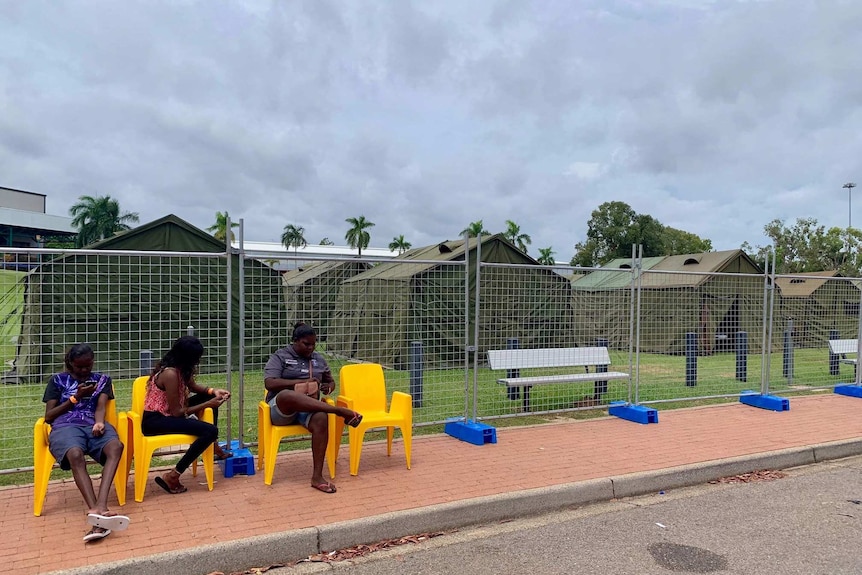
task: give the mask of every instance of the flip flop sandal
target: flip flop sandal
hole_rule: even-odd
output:
[[[83,537],[84,543],[103,539],[111,534],[111,530],[102,528],[97,526],[93,526],[89,532]]]
[[[87,515],[87,521],[89,525],[109,530],[120,531],[124,530],[129,526],[130,520],[127,516],[121,515],[104,515],[93,513]]]
[[[218,454],[214,455],[214,460],[219,461],[224,461],[234,456],[233,452],[225,450],[223,450],[221,454]]]
[[[175,488],[171,488],[168,484],[161,476],[155,478],[155,483],[167,492],[171,494],[178,494],[186,492],[187,490],[186,486],[180,485]]]
[[[323,482],[318,484],[312,484],[313,488],[325,493],[330,494],[336,493],[336,487],[332,484],[328,482]]]
[[[356,412],[353,412],[354,414],[351,419],[346,421],[346,425],[356,428],[361,422],[364,416]]]

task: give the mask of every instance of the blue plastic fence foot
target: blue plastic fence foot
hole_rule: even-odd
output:
[[[856,397],[862,397],[862,386],[859,386],[851,384],[847,384],[843,385],[839,385],[834,388],[834,393],[847,396]]]
[[[624,401],[616,401],[610,403],[608,411],[610,415],[618,417],[627,420],[643,424],[658,423],[658,414],[656,409],[638,405],[629,404]]]
[[[789,399],[776,396],[759,394],[750,390],[743,390],[740,399],[741,403],[764,409],[776,411],[790,411],[790,406]]]
[[[239,441],[234,440],[230,442],[230,447],[226,444],[219,444],[226,450],[232,452],[232,456],[224,460],[217,461],[222,468],[223,476],[227,479],[237,474],[250,475],[255,475],[255,470],[254,459],[250,450],[246,448],[241,448]]]
[[[496,430],[495,428],[486,424],[460,419],[450,419],[445,423],[444,432],[458,439],[472,444],[479,445],[490,443],[497,443]]]

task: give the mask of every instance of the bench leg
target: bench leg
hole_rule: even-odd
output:
[[[530,412],[530,391],[532,386],[525,386],[522,388],[523,402],[523,408],[525,412]]]

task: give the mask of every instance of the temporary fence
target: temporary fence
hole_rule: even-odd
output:
[[[487,420],[540,416],[607,406],[611,403],[652,404],[738,396],[748,391],[783,394],[821,389],[855,381],[854,353],[832,353],[829,340],[859,340],[860,279],[829,274],[697,273],[650,268],[634,257],[628,266],[611,269],[513,263],[513,255],[487,250],[473,238],[387,260],[357,256],[317,258],[282,252],[167,252],[112,250],[51,250],[5,248],[4,269],[0,270],[0,426],[0,475],[32,469],[32,425],[44,412],[42,397],[49,376],[63,369],[63,355],[71,344],[88,341],[95,349],[96,369],[112,375],[119,409],[129,408],[132,379],[149,371],[177,337],[193,331],[207,348],[197,376],[205,386],[228,387],[234,394],[219,416],[221,438],[253,445],[257,442],[257,404],[264,397],[263,368],[271,353],[289,344],[294,323],[306,322],[318,330],[318,348],[335,374],[348,362],[375,362],[384,367],[388,392],[401,391],[412,395],[415,427],[438,425],[455,418]],[[489,351],[519,349],[522,363],[494,369]]]

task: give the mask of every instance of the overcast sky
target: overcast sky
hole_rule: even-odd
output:
[[[508,218],[533,238],[530,253],[552,246],[557,262],[567,262],[585,236],[590,213],[605,201],[625,201],[637,212],[711,240],[716,250],[766,243],[762,227],[774,218],[813,217],[828,227],[848,225],[848,181],[860,180],[852,210],[854,228],[862,225],[862,1],[601,0],[257,1],[84,2],[0,0],[0,185],[47,195],[48,213],[65,216],[80,195],[112,196],[144,223],[172,213],[204,229],[214,223],[216,210],[244,220],[247,241],[278,241],[286,223],[302,226],[311,245],[326,237],[343,245],[348,216],[372,220],[371,246],[385,247],[400,234],[416,247],[455,238],[470,222],[481,219],[490,232],[503,231]]]

